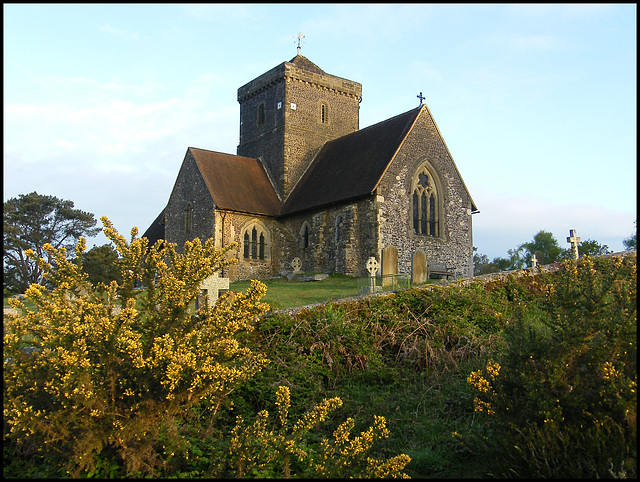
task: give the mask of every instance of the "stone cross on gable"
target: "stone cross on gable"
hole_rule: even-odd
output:
[[[422,105],[423,101],[426,98],[424,97],[423,96],[421,91],[417,97],[420,101],[420,105]]]
[[[578,237],[577,238],[575,229],[571,229],[570,231],[570,235],[571,236],[567,237],[567,242],[570,243],[573,251],[574,259],[578,260],[579,256],[578,245],[579,244],[581,240],[582,239]]]
[[[212,275],[204,279],[200,285],[200,289],[204,291],[206,296],[208,305],[211,307],[214,305],[218,298],[219,294],[219,290],[225,289],[228,290],[229,288],[229,278],[220,278],[218,272],[214,272]]]

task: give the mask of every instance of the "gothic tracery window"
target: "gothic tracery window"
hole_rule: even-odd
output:
[[[440,216],[438,211],[439,209],[438,194],[434,178],[425,165],[419,169],[413,180],[412,186],[413,190],[412,195],[412,207],[413,229],[414,234],[421,235],[439,237],[439,222]]]

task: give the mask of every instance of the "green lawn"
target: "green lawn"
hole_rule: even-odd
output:
[[[339,274],[332,274],[326,279],[319,281],[308,281],[304,282],[296,280],[289,281],[285,278],[276,278],[262,281],[267,287],[267,292],[262,301],[269,304],[273,310],[302,306],[361,295],[361,288],[367,284],[367,279],[346,276]],[[250,285],[250,280],[230,282],[230,290],[238,292],[245,292]],[[8,297],[4,297],[4,307],[8,306]],[[34,308],[31,302],[27,300],[27,307]],[[377,284],[381,283],[378,277]]]
[[[324,280],[303,282],[294,280],[289,281],[285,278],[279,278],[261,281],[267,286],[267,292],[262,301],[269,304],[274,310],[301,306],[346,298],[360,295],[363,286],[367,285],[367,279],[351,277],[339,274],[333,274]],[[230,290],[234,291],[243,292],[250,286],[250,280],[230,283]],[[377,284],[381,283],[378,277]],[[438,280],[430,280],[435,283]]]

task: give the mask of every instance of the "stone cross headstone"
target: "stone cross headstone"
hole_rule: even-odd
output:
[[[398,250],[393,246],[385,247],[382,252],[382,286],[393,286],[395,280],[394,279],[398,273]]]
[[[379,264],[375,257],[370,257],[367,261],[365,266],[370,275],[370,292],[375,292],[375,275],[379,268]]]
[[[534,253],[532,257],[532,261],[533,267],[536,267],[538,264],[537,253]]]
[[[574,258],[576,261],[579,257],[578,244],[579,244],[581,240],[580,238],[576,236],[576,232],[575,229],[571,229],[570,231],[570,235],[571,236],[567,237],[567,242],[571,244],[572,249]]]
[[[302,263],[299,257],[295,257],[292,261],[291,264],[294,274],[299,272],[301,271]]]
[[[412,276],[411,280],[412,284],[422,284],[426,282],[427,278],[427,257],[425,252],[421,250],[417,250],[412,257]]]
[[[229,278],[220,278],[218,272],[214,272],[212,275],[204,279],[200,285],[200,289],[205,292],[205,296],[210,307],[214,305],[218,298],[219,294],[219,290],[225,289],[229,289]],[[198,309],[198,303],[196,303],[196,309]]]

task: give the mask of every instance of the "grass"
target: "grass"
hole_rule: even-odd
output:
[[[366,279],[347,276],[340,274],[332,274],[327,278],[320,281],[307,281],[289,280],[285,278],[275,278],[261,281],[267,286],[267,292],[262,301],[269,304],[275,310],[302,306],[347,298],[360,295],[362,287],[367,283]],[[250,280],[230,282],[230,291],[245,292],[250,284]],[[435,283],[438,280],[430,280]]]

